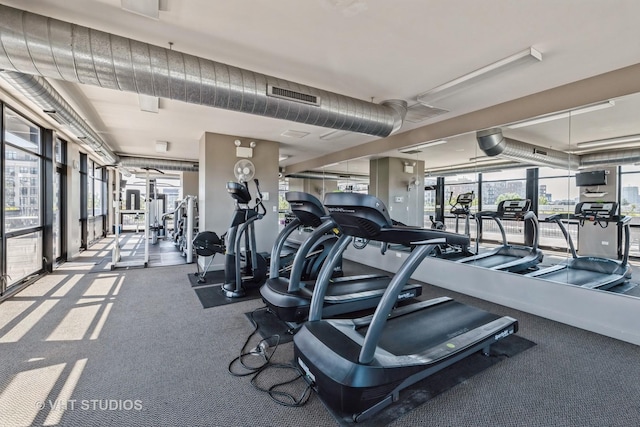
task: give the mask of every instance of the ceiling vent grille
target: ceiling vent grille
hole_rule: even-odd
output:
[[[405,121],[413,123],[418,123],[431,118],[444,114],[449,112],[449,110],[439,108],[431,106],[424,105],[418,103],[408,107],[406,116],[405,117]]]
[[[267,88],[267,95],[291,101],[303,103],[311,105],[320,106],[320,97],[312,95],[294,91],[287,89],[281,88],[276,86],[268,85]]]

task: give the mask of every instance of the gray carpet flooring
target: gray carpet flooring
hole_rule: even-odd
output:
[[[338,425],[316,396],[312,395],[307,405],[298,409],[281,406],[249,385],[249,378],[237,378],[227,374],[227,365],[237,354],[252,328],[244,314],[263,305],[259,299],[204,310],[185,275],[195,270],[193,265],[110,271],[96,270],[91,266],[103,261],[87,254],[76,263],[68,263],[0,306],[0,426],[42,425],[85,426],[325,426]],[[421,299],[446,295],[493,312],[519,319],[520,335],[537,345],[478,374],[397,419],[391,426],[640,426],[640,347],[435,287],[426,285]],[[272,360],[280,362],[292,361],[292,342],[279,346]],[[267,383],[292,375],[286,371],[265,372],[261,380]],[[303,383],[290,386],[292,392],[302,391]]]

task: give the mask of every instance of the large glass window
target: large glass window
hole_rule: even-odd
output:
[[[43,240],[41,231],[36,232],[13,237],[7,239],[6,246],[7,274],[10,278],[9,283],[12,284],[19,282],[30,275],[42,269],[42,259],[43,249],[42,244]]]
[[[469,193],[473,192],[476,196],[473,201],[470,208],[471,213],[477,212],[478,208],[478,174],[464,174],[445,178],[444,196],[445,202],[444,213],[445,211],[445,224],[446,230],[455,232],[464,233],[465,227],[465,219],[451,214],[451,210],[456,202],[458,195],[465,193]],[[472,219],[469,221],[470,229],[470,235],[473,239],[477,236],[476,221]]]
[[[487,173],[482,174],[482,211],[496,211],[499,203],[504,200],[517,199],[526,199],[526,168]],[[522,221],[502,221],[506,234],[507,240],[511,243],[524,244],[524,227]],[[482,234],[483,240],[500,241],[502,239],[499,228],[496,222],[490,218],[483,221]]]
[[[7,276],[9,286],[16,283],[43,269],[43,231],[42,180],[43,160],[41,156],[41,129],[37,126],[6,106],[0,105],[3,109],[4,129],[2,136],[2,154],[5,159],[2,172],[4,216],[1,244],[3,256],[0,262],[0,273]]]
[[[40,134],[40,128],[24,118],[9,108],[5,108],[5,119],[4,124],[5,128],[4,137],[5,142],[17,148],[39,154],[41,153]],[[11,150],[11,155],[14,156],[15,150]]]
[[[632,165],[626,165],[621,167],[620,184],[620,214],[629,216],[632,218],[631,222],[630,255],[635,256],[640,256],[640,166]]]
[[[539,241],[541,246],[549,247],[561,250],[568,250],[568,245],[565,238],[557,224],[552,222],[544,222],[549,217],[556,214],[575,212],[575,204],[579,201],[579,189],[575,184],[575,175],[567,170],[544,167],[539,169],[538,196],[538,215],[540,222],[539,228],[540,232]],[[564,224],[572,238],[575,245],[577,245],[578,233],[578,227],[576,222],[565,222]]]
[[[41,188],[41,157],[32,153],[38,151],[33,147],[33,143],[29,140],[21,138],[32,138],[35,133],[39,136],[39,129],[35,132],[33,126],[28,126],[20,123],[21,117],[10,116],[11,127],[6,127],[4,135],[6,143],[4,150],[5,156],[4,184],[5,198],[5,219],[4,229],[5,233],[41,226],[42,222],[42,212],[40,192]],[[6,157],[8,151],[12,153],[11,158]],[[18,134],[17,129],[25,130]],[[11,146],[10,142],[19,146]]]

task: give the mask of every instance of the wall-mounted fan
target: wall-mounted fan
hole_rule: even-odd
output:
[[[237,180],[242,182],[246,182],[250,180],[254,177],[255,171],[255,166],[250,160],[246,159],[238,160],[234,166],[234,174]]]

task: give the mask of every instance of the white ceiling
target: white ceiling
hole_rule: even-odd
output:
[[[369,101],[399,98],[414,104],[418,94],[531,46],[543,54],[542,62],[511,70],[434,104],[451,112],[417,124],[405,123],[400,132],[423,126],[640,62],[639,0],[549,0],[523,1],[493,0],[400,0],[392,2],[385,0],[162,0],[159,21],[121,10],[120,0],[0,0],[0,3],[142,41],[177,50],[235,66]],[[117,153],[157,157],[155,141],[170,141],[166,158],[197,160],[199,139],[205,131],[251,139],[279,141],[282,154],[291,156],[280,164],[284,167],[377,139],[368,135],[352,134],[330,142],[317,138],[329,129],[161,99],[159,114],[140,112],[137,94],[60,82],[53,82]],[[634,97],[617,100],[616,107],[576,117],[570,123],[561,121],[505,132],[507,136],[564,150],[570,149],[566,142],[640,133],[640,101]],[[454,137],[450,142],[413,157],[428,160],[428,168],[467,162],[478,155],[473,135]],[[339,169],[357,173],[368,172],[368,158],[342,163]],[[280,135],[287,130],[310,132],[303,139],[294,139]],[[396,149],[379,155],[403,156]]]

